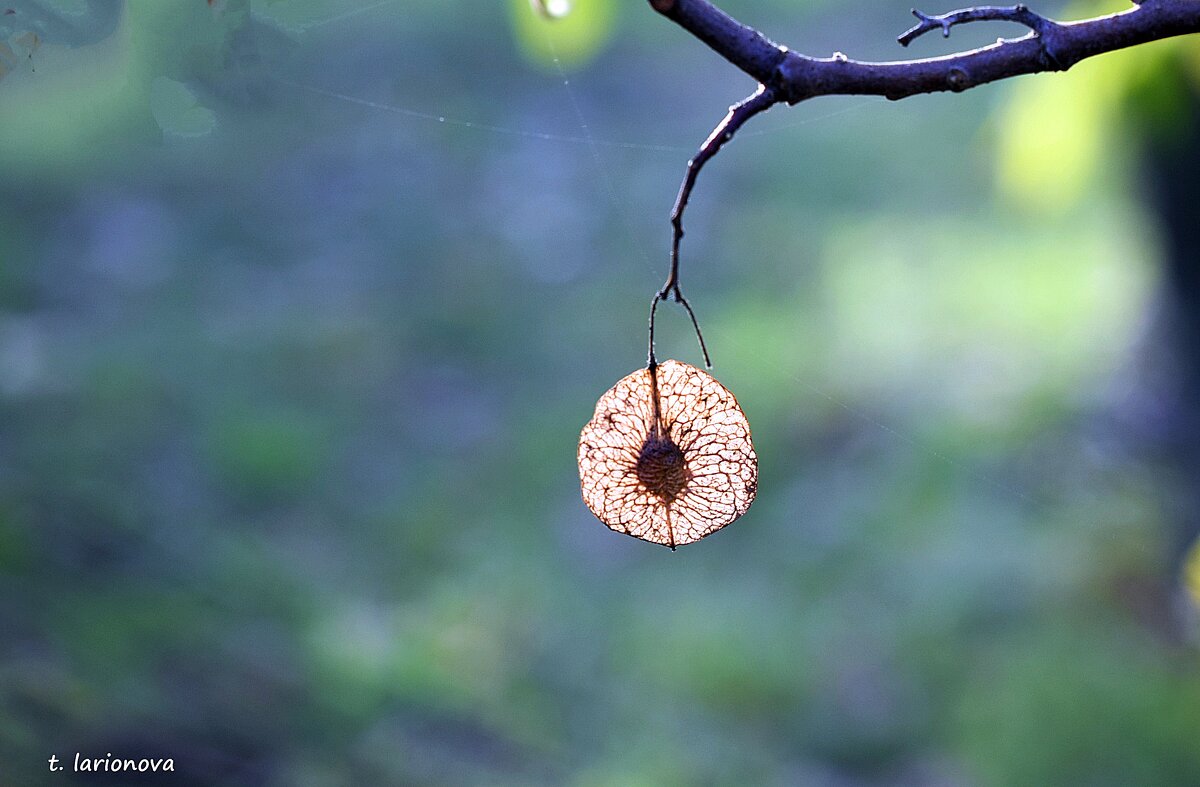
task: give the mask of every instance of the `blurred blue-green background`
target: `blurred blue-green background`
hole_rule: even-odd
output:
[[[0,784],[131,783],[126,775],[48,774],[48,757],[173,757],[176,773],[139,782],[217,785],[494,784],[1131,785],[1200,783],[1200,662],[1196,648],[1200,474],[1200,44],[1172,41],[957,95],[824,99],[758,117],[703,173],[689,212],[682,283],[704,326],[719,379],[740,397],[762,459],[758,502],[735,525],[676,553],[608,532],[580,501],[575,442],[600,393],[644,362],[646,306],[666,272],[670,206],[689,155],[751,82],[639,0],[577,0],[566,18],[546,22],[523,0],[7,0],[0,30]],[[727,0],[722,7],[803,53],[882,59],[950,52],[1023,31],[990,24],[898,48],[910,1]],[[660,356],[700,362],[686,318],[673,306],[661,316]],[[1118,4],[1041,8],[1067,18],[1123,8]]]

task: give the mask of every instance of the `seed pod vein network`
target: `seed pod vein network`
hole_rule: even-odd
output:
[[[593,416],[581,433],[578,456],[582,495],[590,510],[610,529],[673,549],[699,540],[738,519],[750,507],[757,489],[757,458],[752,445],[749,424],[734,395],[707,372],[682,362],[671,360],[651,364],[623,378],[599,399]]]

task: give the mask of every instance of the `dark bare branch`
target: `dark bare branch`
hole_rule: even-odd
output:
[[[684,232],[682,220],[692,190],[703,166],[732,138],[746,121],[776,104],[779,100],[770,89],[760,84],[759,88],[753,95],[730,107],[728,113],[704,142],[697,153],[688,163],[686,173],[671,214],[673,233],[670,271],[667,279],[652,300],[649,321],[649,366],[655,366],[654,334],[656,309],[658,302],[669,297],[682,305],[690,317],[703,354],[706,366],[711,368],[710,358],[694,312],[680,289],[679,278],[680,247]]]
[[[940,15],[928,15],[917,9],[912,9],[912,13],[920,23],[899,36],[897,40],[902,46],[906,46],[918,37],[935,29],[941,29],[944,38],[948,38],[952,27],[959,24],[980,21],[1009,21],[1024,25],[1038,34],[1043,33],[1047,27],[1055,23],[1033,12],[1024,4],[1008,7],[983,6],[964,9]]]
[[[983,21],[1011,21],[1027,26],[1032,31],[1024,37],[941,57],[891,62],[855,62],[839,52],[828,58],[815,58],[792,52],[724,13],[706,0],[648,0],[653,8],[694,35],[761,85],[754,95],[733,107],[691,159],[671,215],[673,235],[669,276],[652,301],[649,320],[649,367],[655,367],[654,330],[657,303],[669,297],[683,305],[692,320],[707,365],[712,366],[694,312],[679,288],[679,260],[683,215],[700,170],[748,119],[782,101],[793,104],[822,95],[879,95],[892,99],[940,91],[959,91],[1022,74],[1065,70],[1084,58],[1169,37],[1200,32],[1200,0],[1144,0],[1124,12],[1063,24],[1034,13],[1024,5],[974,7],[934,16],[913,9],[919,23],[897,39],[905,46],[924,33],[940,28],[946,37],[954,25]]]
[[[762,33],[737,21],[709,3],[684,0],[649,0],[652,7],[694,35],[727,60],[762,84],[770,84],[777,68],[785,55],[786,49],[766,38]]]
[[[933,27],[945,27],[941,19],[951,18],[951,24],[991,17],[1024,23],[1036,32],[1015,40],[1002,40],[986,47],[936,58],[886,62],[861,62],[839,55],[829,58],[815,58],[792,52],[729,17],[706,0],[650,0],[655,9],[690,32],[757,81],[773,89],[778,97],[792,104],[821,95],[880,95],[892,99],[939,91],[959,91],[1004,78],[1045,71],[1064,70],[1085,58],[1167,37],[1200,32],[1200,3],[1195,0],[1147,0],[1123,12],[1074,22],[1057,23],[1030,12],[1021,13],[1010,9],[967,9],[931,19]]]

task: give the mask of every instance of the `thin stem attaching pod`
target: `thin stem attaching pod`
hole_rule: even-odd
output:
[[[827,59],[804,56],[774,42],[760,32],[734,19],[707,0],[648,0],[653,9],[687,30],[761,85],[755,94],[733,107],[689,163],[671,218],[674,230],[670,275],[652,300],[649,322],[649,367],[656,366],[654,335],[657,302],[670,297],[682,304],[692,320],[707,366],[712,366],[694,313],[679,287],[679,246],[683,235],[682,216],[699,170],[748,119],[781,101],[792,105],[823,95],[881,95],[893,100],[924,93],[964,90],[1022,74],[1065,70],[1085,58],[1159,39],[1200,32],[1200,0],[1133,0],[1134,7],[1121,12],[1060,24],[1032,11],[1026,5],[973,7],[935,16],[914,10],[918,24],[898,37],[903,46],[933,29],[948,35],[953,26],[972,22],[1005,21],[1021,24],[1033,31],[1029,35],[954,54],[908,61],[866,62],[851,60],[840,52]]]
[[[673,230],[669,275],[660,289],[653,297],[650,309],[648,366],[652,368],[656,365],[655,346],[655,323],[656,309],[659,302],[669,297],[684,307],[690,318],[702,351],[706,367],[712,366],[708,351],[694,311],[681,292],[679,274],[681,241],[684,235],[683,215],[700,171],[703,167],[736,133],[745,122],[781,101],[772,89],[760,84],[755,93],[744,100],[730,107],[728,113],[703,143],[697,153],[689,162],[671,214],[671,223]]]

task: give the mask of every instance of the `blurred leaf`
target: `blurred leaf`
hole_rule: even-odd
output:
[[[225,68],[234,36],[245,27],[250,18],[249,0],[227,0],[211,7],[204,2],[182,4],[159,3],[138,4],[136,14],[131,13],[131,39],[133,49],[143,61],[148,74],[155,77],[164,75],[176,80],[187,81],[219,74]]]
[[[1184,580],[1185,586],[1195,605],[1200,609],[1200,539],[1198,539],[1189,550],[1185,563],[1184,572]]]
[[[871,221],[853,222],[830,235],[824,268],[831,354],[842,366],[836,377],[865,389],[903,385],[919,368],[941,381],[939,394],[963,407],[963,414],[1012,428],[1039,411],[1032,405],[1043,392],[1075,389],[1080,379],[1112,366],[1115,353],[1124,352],[1121,340],[1137,321],[1149,287],[1149,270],[1136,263],[1136,240],[1116,241],[1106,234],[1107,215],[1080,224],[1083,238],[1048,224],[1015,234],[1008,223],[948,225],[930,236],[900,216],[890,220],[878,215]]]
[[[1000,190],[1026,210],[1060,212],[1073,208],[1113,169],[1124,164],[1131,147],[1128,140],[1138,134],[1170,135],[1181,131],[1179,110],[1188,97],[1189,83],[1200,86],[1200,44],[1189,36],[1134,47],[1083,61],[1066,74],[1047,74],[1015,83],[1011,99],[998,120],[998,179]],[[1064,18],[1080,18],[1120,9],[1111,3],[1075,3],[1062,14]]]
[[[553,10],[561,15],[550,15],[537,12],[528,0],[509,0],[510,16],[521,51],[530,61],[540,66],[553,68],[556,62],[565,67],[579,67],[595,57],[610,40],[616,28],[617,4],[609,0],[566,0],[569,9],[563,9],[561,0],[553,5]]]
[[[8,39],[9,43],[0,42],[0,80],[9,72],[24,65],[32,71],[32,55],[40,47],[41,39],[37,34],[30,32],[15,33]]]
[[[1019,83],[1010,103],[1000,117],[998,133],[998,177],[1001,190],[1027,211],[1064,211],[1076,204],[1094,184],[1101,171],[1103,158],[1119,152],[1122,148],[1113,146],[1115,115],[1117,111],[1117,84],[1122,80],[1124,52],[1082,62],[1068,75],[1052,74]]]
[[[215,114],[209,109],[199,104],[191,90],[186,85],[161,76],[154,79],[151,85],[150,100],[151,111],[158,125],[165,133],[183,137],[197,137],[210,133],[216,126]]]
[[[69,44],[53,44],[52,39],[44,38],[36,56],[36,72],[27,64],[13,67],[3,82],[4,114],[0,129],[0,166],[37,170],[44,175],[49,167],[65,170],[88,153],[88,146],[80,143],[88,139],[112,140],[108,132],[129,122],[135,109],[141,72],[129,46],[129,24],[124,24],[113,34],[87,46],[73,47]],[[17,61],[26,61],[22,53]]]
[[[0,65],[10,69],[4,82],[5,115],[0,127],[0,164],[33,170],[44,176],[49,171],[68,172],[76,161],[90,161],[88,150],[97,142],[111,149],[154,128],[151,117],[163,132],[180,137],[194,137],[209,133],[216,126],[216,114],[199,104],[191,90],[181,83],[218,74],[225,64],[233,37],[249,20],[249,0],[228,0],[217,8],[204,3],[128,3],[123,14],[97,12],[108,3],[90,3],[88,14],[68,18],[45,9],[38,13],[12,15],[25,21],[9,43],[17,61],[0,52]],[[38,33],[41,43],[34,58],[36,69],[18,65],[27,59],[31,40],[26,28]]]
[[[13,12],[0,14],[0,39],[23,34],[31,34],[48,44],[77,47],[96,42],[110,35],[115,29],[122,10],[120,2],[89,2],[85,0],[26,0],[11,8],[1,7]]]

